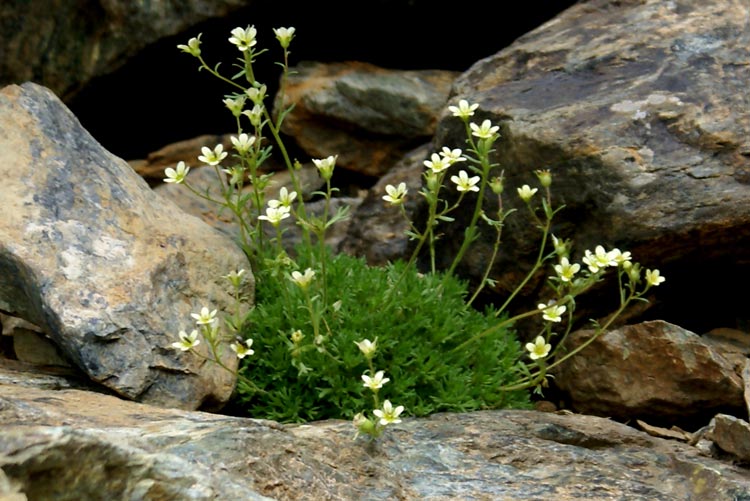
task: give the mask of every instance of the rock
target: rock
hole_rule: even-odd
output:
[[[0,9],[0,20],[8,29],[0,30],[0,46],[5,47],[0,56],[0,86],[30,80],[47,87],[54,93],[66,100],[93,78],[114,71],[139,51],[158,39],[176,34],[202,21],[227,14],[247,3],[241,0],[228,0],[214,1],[196,0],[180,5],[160,0],[142,3],[125,0],[93,0],[76,3],[68,3],[55,0],[36,0],[32,3],[19,1],[4,2]]]
[[[664,321],[653,321],[619,328],[603,333],[588,346],[556,368],[554,383],[566,396],[575,411],[623,420],[634,419],[678,422],[707,420],[717,412],[730,410],[734,413],[742,413],[744,408],[744,384],[730,363],[716,349],[702,342],[700,336]],[[594,331],[587,329],[572,333],[563,343],[561,353],[568,353],[588,340]]]
[[[205,222],[233,238],[238,238],[240,228],[233,215],[225,209],[188,190],[185,186],[164,183],[154,187],[154,191],[170,199],[186,212],[200,218]],[[324,209],[324,200],[310,200],[314,192],[325,188],[325,184],[313,164],[309,163],[296,172],[297,179],[301,187],[306,204],[306,211],[312,216],[322,216]],[[207,194],[216,199],[221,199],[221,195],[215,169],[200,167],[190,171],[187,180],[192,188],[203,194]],[[276,199],[281,188],[285,187],[289,191],[295,191],[288,170],[273,172],[265,193],[266,200]],[[281,224],[283,235],[283,245],[288,252],[293,252],[296,245],[302,241],[302,231],[294,218],[286,218]],[[333,249],[337,249],[342,241],[346,238],[349,225],[348,219],[336,223],[327,229],[326,242]],[[334,214],[339,207],[349,206],[350,210],[355,210],[361,202],[361,197],[333,197],[329,209],[329,214]],[[261,225],[269,238],[276,238],[276,229],[265,223]],[[252,187],[246,186],[244,193],[251,193]]]
[[[5,184],[0,196],[4,217],[0,223],[0,309],[38,325],[67,359],[82,370],[93,380],[127,398],[160,405],[193,408],[222,406],[233,392],[235,375],[195,356],[178,352],[169,346],[178,339],[178,332],[194,328],[190,314],[207,305],[224,313],[233,301],[226,273],[249,266],[244,255],[233,241],[154,193],[127,163],[103,150],[55,95],[37,84],[6,86],[0,93],[0,172]],[[238,362],[226,349],[225,362],[231,368]],[[252,300],[254,281],[248,278],[245,293]]]
[[[750,98],[745,83],[750,80],[750,34],[745,23],[750,7],[746,1],[691,0],[628,2],[595,0],[579,2],[553,20],[524,35],[502,51],[479,61],[455,80],[449,100],[452,105],[462,98],[479,105],[474,121],[488,119],[501,127],[493,158],[506,175],[505,210],[520,206],[515,187],[536,183],[534,169],[551,168],[554,206],[565,205],[552,230],[558,237],[573,239],[575,260],[598,244],[632,251],[634,259],[670,278],[657,294],[674,321],[697,332],[706,330],[706,310],[733,318],[744,307],[723,281],[730,275],[744,284],[750,247]],[[502,252],[490,276],[498,281],[487,300],[502,303],[531,267],[538,252],[539,232],[520,211],[509,218],[504,228]],[[444,110],[434,138],[435,151],[444,146],[465,148],[464,125]],[[471,204],[455,214],[459,224],[445,225],[440,266],[450,265],[461,240]],[[495,234],[484,230],[482,240],[473,246],[460,273],[477,283]],[[545,269],[535,277],[519,297],[534,307],[549,271]],[[612,310],[601,307],[584,318],[600,318]],[[485,211],[495,212],[489,196]],[[695,290],[716,291],[709,298]]]
[[[717,414],[713,421],[713,426],[708,436],[720,449],[732,455],[739,461],[746,463],[750,463],[750,424],[746,421],[742,420],[730,415],[722,414]]]
[[[212,148],[221,143],[225,151],[229,151],[232,146],[230,134],[220,135],[207,134],[166,145],[156,151],[152,152],[144,159],[127,160],[128,162],[139,175],[155,186],[161,185],[164,178],[164,170],[169,167],[174,168],[182,160],[191,168],[198,167],[200,163],[197,158],[201,153],[202,146]]]
[[[405,153],[427,140],[433,135],[440,111],[445,104],[452,82],[459,72],[432,70],[398,71],[381,68],[374,65],[358,62],[333,63],[329,64],[305,62],[292,69],[281,106],[277,102],[276,111],[294,106],[283,122],[282,131],[288,135],[313,158],[322,158],[338,154],[337,165],[367,176],[380,177]]]
[[[351,422],[328,421],[299,425],[282,425],[268,421],[149,406],[109,396],[71,389],[54,391],[0,384],[0,466],[10,481],[31,499],[79,500],[92,499],[296,500],[301,499],[560,499],[627,499],[632,500],[677,499],[726,501],[750,496],[750,480],[745,469],[700,454],[698,450],[684,443],[652,437],[620,423],[599,417],[513,410],[438,414],[422,419],[407,419],[390,427],[377,443],[354,439]]]
[[[407,216],[414,220],[418,219],[423,199],[418,193],[422,186],[422,162],[429,150],[429,144],[419,147],[409,152],[385,174],[369,190],[359,206],[353,209],[348,231],[341,241],[338,250],[352,255],[363,256],[370,265],[382,266],[398,259],[407,259],[413,246],[405,232],[409,229],[409,225],[399,208],[391,206],[381,198],[386,194],[385,187],[389,184],[397,186],[404,181],[408,191],[404,203],[404,208]]]

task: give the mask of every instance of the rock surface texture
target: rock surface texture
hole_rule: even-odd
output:
[[[248,266],[244,255],[233,241],[159,196],[122,160],[105,151],[80,125],[73,115],[49,90],[35,84],[6,86],[0,93],[0,175],[4,183],[0,198],[4,216],[0,222],[0,309],[39,325],[68,359],[97,382],[127,398],[168,406],[191,408],[218,406],[230,397],[235,383],[234,375],[196,357],[179,353],[170,347],[182,329],[189,331],[195,326],[190,314],[206,306],[224,312],[232,302],[231,289],[223,275]],[[254,281],[247,280],[245,293],[252,299]],[[226,364],[236,364],[236,358],[226,349]]]
[[[579,499],[726,501],[750,497],[750,478],[745,469],[700,454],[697,449],[686,444],[649,436],[625,425],[598,417],[521,411],[490,411],[461,414],[443,414],[393,425],[377,443],[353,439],[353,428],[350,422],[332,421],[284,427],[272,422],[153,407],[71,388],[53,391],[0,383],[0,465],[13,489],[27,495],[29,500],[77,501],[82,499],[197,500],[233,499],[238,501],[311,499],[416,500],[446,501],[450,500]]]

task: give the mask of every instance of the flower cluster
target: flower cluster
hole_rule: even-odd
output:
[[[381,434],[384,427],[401,422],[400,416],[404,410],[403,406],[393,406],[390,400],[385,399],[381,407],[378,406],[378,392],[386,383],[390,381],[390,378],[384,377],[385,370],[374,371],[373,366],[373,359],[377,351],[377,339],[371,342],[368,338],[355,343],[367,360],[370,367],[370,374],[364,373],[361,377],[364,387],[372,391],[376,408],[372,412],[377,419],[376,421],[366,417],[363,413],[358,413],[354,416],[353,423],[356,430],[355,438],[362,433],[369,435],[371,438],[375,438]]]
[[[195,320],[195,323],[201,331],[200,335],[210,343],[212,354],[217,358],[211,359],[225,369],[230,370],[224,365],[217,355],[217,351],[220,341],[218,334],[219,327],[216,308],[212,310],[204,306],[198,313],[191,313],[191,317]],[[179,341],[172,343],[171,347],[180,351],[191,351],[200,344],[199,333],[198,329],[193,329],[189,334],[182,330],[178,333]],[[253,339],[247,339],[243,341],[236,340],[229,345],[230,348],[240,360],[246,357],[255,353],[252,347],[253,343]],[[239,289],[246,270],[242,269],[241,270],[232,272],[225,276],[237,289]]]
[[[328,282],[336,283],[330,270],[337,262],[326,247],[326,228],[347,216],[347,207],[332,210],[333,177],[338,155],[311,160],[326,188],[312,193],[324,200],[322,215],[307,215],[301,182],[296,175],[302,165],[296,160],[292,163],[279,133],[290,108],[271,114],[266,107],[268,88],[254,77],[253,62],[260,53],[255,26],[232,28],[228,41],[240,52],[238,71],[231,77],[219,73],[219,64],[211,68],[203,59],[200,34],[177,48],[200,61],[201,68],[231,86],[233,93],[223,96],[222,103],[235,119],[238,131],[230,137],[232,151],[225,151],[225,144],[202,147],[197,161],[215,171],[222,188],[220,199],[194,189],[186,179],[191,168],[182,161],[164,170],[164,182],[183,185],[200,197],[214,201],[237,219],[242,247],[255,270],[281,288],[276,296],[285,308],[275,318],[293,318],[295,322],[273,329],[274,340],[255,330],[255,338],[268,356],[273,343],[281,342],[283,358],[267,357],[269,361],[290,360],[303,381],[314,379],[321,363],[345,365],[347,385],[359,375],[358,390],[372,396],[370,417],[360,411],[352,419],[357,433],[377,438],[387,426],[400,422],[405,407],[380,398],[380,394],[396,393],[405,378],[377,369],[378,337],[353,342],[367,363],[366,371],[348,362],[354,349],[350,339],[360,339],[360,332],[340,343],[347,308],[329,290]],[[490,317],[492,327],[473,330],[449,328],[451,333],[468,333],[466,339],[450,345],[454,353],[482,352],[480,337],[488,341],[519,319],[536,315],[541,319],[539,332],[515,353],[519,379],[506,387],[499,384],[498,392],[543,387],[549,370],[581,350],[582,346],[558,357],[555,345],[558,334],[564,340],[575,320],[576,296],[587,291],[610,270],[617,270],[621,307],[596,332],[603,333],[628,304],[643,297],[647,290],[666,281],[657,269],[642,270],[628,252],[599,245],[585,252],[578,263],[571,258],[570,244],[552,235],[552,218],[562,207],[554,208],[551,193],[552,169],[536,169],[537,185],[524,184],[514,190],[542,238],[536,263],[502,306],[485,315]],[[475,118],[480,105],[463,99],[448,107],[454,121],[462,123],[466,134],[464,149],[444,146],[423,159],[422,187],[417,191],[427,203],[419,222],[411,221],[404,206],[411,191],[405,182],[385,185],[382,201],[399,209],[408,222],[407,236],[416,242],[405,268],[422,262],[431,269],[429,279],[439,275],[439,290],[445,290],[470,245],[493,231],[495,240],[480,283],[461,307],[470,307],[483,287],[496,283],[490,276],[500,245],[505,220],[513,211],[504,209],[505,176],[492,161],[502,124]],[[241,312],[241,288],[246,275],[241,269],[225,276],[234,289],[235,311],[220,322],[217,310],[205,306],[191,315],[196,329],[178,332],[178,340],[170,345],[176,350],[201,356],[237,373],[242,389],[265,394],[266,386],[243,380],[241,371],[225,366],[220,357],[225,339],[237,358],[247,365],[247,358],[255,354],[253,339],[243,337],[249,322],[257,319]],[[436,242],[446,234],[440,226],[455,221],[453,211],[466,202],[474,204],[463,230],[463,237],[447,270],[437,270]],[[516,294],[549,263],[553,273],[548,277],[549,293],[529,312],[500,317]],[[271,154],[272,145],[280,149],[290,177],[290,187],[281,187],[275,199],[267,199],[272,174],[260,167]],[[282,243],[282,221],[292,217],[302,232],[301,257],[293,256]],[[294,27],[272,30],[283,51],[281,94],[290,71],[287,51],[296,34]],[[400,300],[407,288],[397,289],[407,273],[399,270],[400,277],[387,276],[389,289],[381,303]],[[347,386],[328,381],[312,384],[316,396],[325,396]],[[289,393],[289,384],[278,408],[296,407],[298,395]],[[409,401],[409,393],[399,393],[403,404],[414,410],[432,396]],[[381,331],[381,350],[394,350],[395,342]],[[268,236],[263,221],[276,228],[276,236]],[[304,325],[297,325],[300,311],[306,316]],[[251,368],[259,368],[266,360],[255,360]],[[273,103],[284,103],[283,95],[276,95]],[[355,391],[357,405],[361,405],[361,395]],[[391,351],[383,357],[393,363]],[[220,325],[229,332],[221,337]],[[462,168],[450,169],[460,163]]]

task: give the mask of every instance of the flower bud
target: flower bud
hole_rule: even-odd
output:
[[[535,171],[538,178],[542,187],[547,188],[551,185],[552,181],[551,172],[547,169],[543,170],[539,170]]]
[[[493,177],[490,181],[489,183],[491,188],[494,194],[501,195],[503,191],[504,185],[502,177]]]

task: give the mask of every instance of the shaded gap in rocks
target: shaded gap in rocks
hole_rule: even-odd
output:
[[[254,25],[258,31],[259,47],[269,49],[258,61],[255,72],[269,86],[269,93],[275,93],[279,69],[275,62],[281,54],[271,28],[295,26],[297,33],[291,47],[291,65],[306,60],[326,62],[358,60],[388,68],[409,70],[432,69],[464,71],[481,58],[490,56],[575,3],[571,1],[536,0],[514,5],[513,12],[486,15],[484,3],[477,1],[466,3],[459,14],[444,12],[447,17],[465,16],[465,21],[446,25],[445,21],[435,22],[435,4],[427,0],[377,0],[368,4],[365,12],[359,4],[339,0],[325,2],[257,0],[226,18],[208,21],[176,36],[163,39],[147,48],[116,72],[93,80],[87,87],[66,103],[87,129],[103,146],[116,155],[128,160],[141,158],[167,144],[203,134],[222,134],[236,130],[234,120],[221,103],[222,96],[232,90],[206,73],[197,71],[197,60],[175,48],[202,32],[203,54],[209,65],[221,61],[225,70],[239,54],[227,40],[231,29],[240,26]]]

